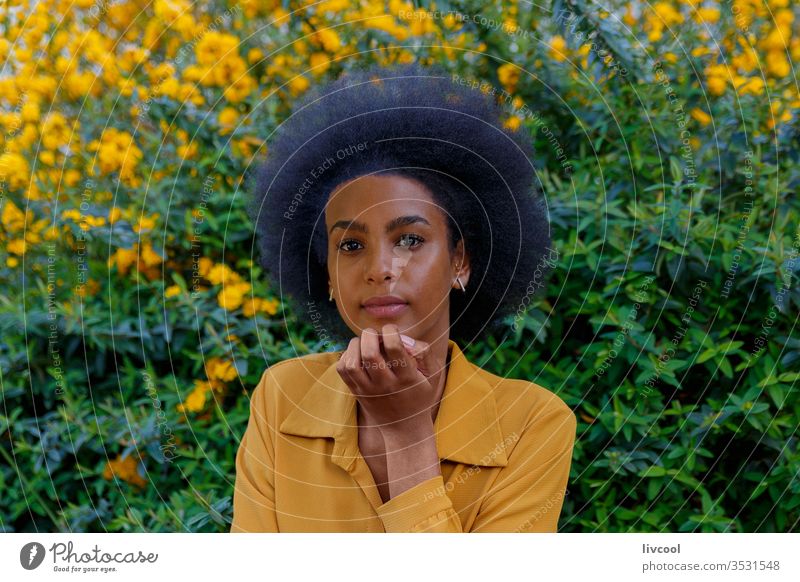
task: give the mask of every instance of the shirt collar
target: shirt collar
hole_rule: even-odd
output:
[[[491,386],[483,376],[483,372],[468,360],[454,341],[449,339],[450,362],[442,398],[434,425],[439,458],[470,465],[506,467],[507,461],[504,441],[498,418],[497,407]],[[334,361],[319,377],[299,403],[286,417],[278,429],[284,433],[312,437],[331,437],[335,439],[333,461],[347,469],[354,461],[358,451],[358,429],[355,397],[339,375]]]

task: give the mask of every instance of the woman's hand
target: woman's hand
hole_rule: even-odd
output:
[[[356,397],[369,424],[376,427],[385,435],[391,436],[397,433],[409,435],[427,433],[428,422],[432,431],[431,412],[437,403],[437,393],[428,378],[436,368],[430,357],[430,345],[425,342],[410,340],[411,346],[404,344],[397,326],[393,324],[383,325],[381,336],[372,328],[364,329],[360,338],[353,338],[337,365],[337,371]]]
[[[380,431],[384,447],[390,499],[424,481],[441,475],[433,421],[431,411],[441,397],[429,379],[437,369],[428,343],[418,340],[411,346],[404,345],[396,325],[388,324],[382,327],[382,337],[372,328],[364,329],[361,338],[353,338],[337,365],[337,371],[357,398],[367,425]]]

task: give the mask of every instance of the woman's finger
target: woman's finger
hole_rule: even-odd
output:
[[[413,357],[408,351],[401,337],[398,326],[393,324],[388,324],[383,326],[382,331],[382,342],[386,357],[387,364],[394,375],[402,379],[414,378],[415,363]]]
[[[350,340],[348,347],[337,365],[337,370],[342,378],[351,390],[357,395],[364,394],[364,388],[368,386],[368,381],[362,368],[361,357],[360,338],[355,337]]]
[[[424,376],[429,377],[437,371],[438,364],[433,359],[430,348],[430,344],[421,340],[415,340],[411,338],[414,343],[412,346],[405,344],[406,351],[411,355],[416,363],[416,367]]]
[[[395,384],[396,378],[391,368],[392,364],[383,347],[383,336],[375,330],[371,328],[366,328],[362,335],[361,348],[362,362],[365,372],[372,379],[372,394],[384,394],[391,391],[391,387]]]

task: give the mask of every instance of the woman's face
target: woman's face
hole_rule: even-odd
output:
[[[339,313],[349,328],[359,337],[366,327],[380,332],[385,324],[397,324],[401,333],[429,342],[449,338],[449,294],[454,287],[462,292],[456,280],[457,275],[466,288],[469,277],[469,265],[461,240],[452,256],[449,250],[446,216],[443,208],[436,204],[426,188],[416,180],[394,175],[372,175],[357,178],[338,186],[331,195],[326,208],[325,220],[328,237],[327,264],[330,284]]]

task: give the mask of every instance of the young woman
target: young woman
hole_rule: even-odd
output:
[[[294,301],[298,315],[310,319],[320,336],[349,341],[346,349],[295,357],[268,367],[252,395],[250,419],[236,456],[233,532],[511,532],[555,531],[566,488],[576,427],[575,416],[559,397],[535,383],[493,375],[465,359],[462,347],[499,328],[540,283],[533,274],[542,272],[550,240],[544,209],[535,195],[531,135],[504,129],[493,97],[438,69],[409,65],[351,72],[308,96],[279,130],[255,179],[252,212],[258,230],[261,260],[276,288]]]

